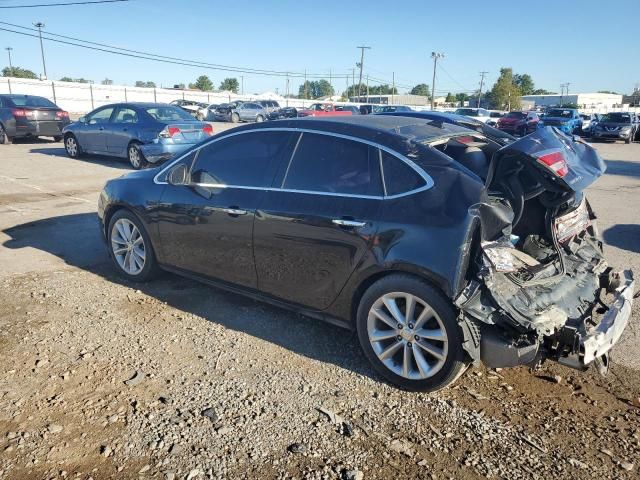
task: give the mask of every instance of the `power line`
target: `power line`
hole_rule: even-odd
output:
[[[0,6],[0,9],[6,9],[29,8],[43,7],[62,6],[84,5],[95,4],[118,3],[123,2],[127,2],[130,0],[94,0],[92,1],[82,1],[63,3],[36,4],[24,5]]]

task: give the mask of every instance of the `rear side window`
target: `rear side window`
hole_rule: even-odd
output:
[[[291,163],[284,179],[283,188],[288,189],[345,194],[379,196],[383,194],[376,149],[366,144],[333,136],[309,133],[303,133]]]
[[[293,143],[292,139],[298,136],[291,132],[254,132],[232,136],[213,143],[203,148],[200,152],[192,172],[192,180],[196,183],[236,186],[259,187],[270,187],[277,168],[281,160],[290,158]]]
[[[384,180],[387,196],[396,195],[412,191],[422,187],[426,184],[425,180],[412,168],[403,161],[396,157],[384,151],[381,151]]]

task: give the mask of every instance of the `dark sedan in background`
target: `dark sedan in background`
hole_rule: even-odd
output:
[[[43,136],[52,137],[56,141],[62,140],[62,129],[70,123],[69,114],[54,103],[44,97],[28,95],[8,94],[10,95],[0,95],[0,144],[10,143],[16,138],[38,137]]]
[[[139,169],[150,163],[156,164],[169,159],[211,135],[213,131],[211,125],[197,120],[180,108],[174,105],[153,103],[123,103],[103,106],[82,117],[77,121],[67,126],[63,131],[66,153],[73,158],[86,153],[114,156],[128,159],[134,169]]]
[[[99,197],[98,214],[113,265],[127,280],[147,281],[161,268],[286,307],[356,330],[363,352],[382,376],[402,388],[429,391],[453,383],[471,362],[482,362],[490,368],[538,364],[548,358],[582,371],[594,362],[607,366],[609,349],[621,338],[630,318],[634,284],[631,272],[614,273],[604,259],[593,213],[583,191],[604,172],[605,164],[592,147],[549,127],[503,146],[476,131],[448,123],[397,116],[350,116],[257,123],[226,131],[194,147],[163,168],[137,172],[109,181]]]

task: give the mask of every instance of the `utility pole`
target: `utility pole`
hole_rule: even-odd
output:
[[[354,89],[352,93],[355,98],[355,70],[356,69],[352,68],[352,88]],[[359,98],[357,101],[358,102],[360,102]]]
[[[241,76],[241,95],[244,95],[244,76]]]
[[[288,108],[289,92],[289,80],[288,71],[286,74],[286,105]]]
[[[304,91],[305,99],[309,98],[308,97],[308,91],[307,76],[307,72],[305,68],[304,75]]]
[[[14,49],[11,47],[6,47],[5,50],[7,50],[8,53],[9,63],[10,70],[13,71],[12,62],[11,51]]]
[[[43,80],[47,80],[47,73],[46,69],[45,56],[43,46],[42,36],[41,29],[45,27],[45,24],[41,22],[36,22],[38,23],[32,24],[37,28],[38,28],[40,44],[41,48],[42,61],[43,65],[44,76]]]
[[[484,71],[483,71],[481,72],[480,73],[481,78],[480,83],[480,87],[477,105],[477,108],[480,108],[481,104],[482,95],[485,76],[488,72]]]
[[[565,83],[560,85],[561,89],[560,104],[559,106],[562,106],[565,89],[566,87],[567,93],[568,96],[568,89],[569,83]]]
[[[332,73],[330,68],[329,71],[329,78],[330,88],[331,86],[330,90],[333,90],[332,81]],[[332,94],[332,92],[330,96],[334,95]]]
[[[394,104],[395,83],[395,72],[392,72],[392,87],[391,96],[392,102],[390,103]]]
[[[434,62],[433,69],[432,92],[431,105],[431,110],[434,110],[435,90],[436,75],[437,61],[445,56],[443,53],[432,52],[431,54],[431,58],[432,58]]]
[[[369,75],[367,75],[366,78],[366,89],[367,101],[365,102],[369,103],[370,102],[369,97]]]
[[[364,57],[364,53],[365,49],[371,49],[371,47],[367,46],[358,46],[357,48],[361,49],[361,59],[359,64],[360,70],[359,77],[358,92],[358,96],[360,96],[360,89],[362,82],[363,73]]]

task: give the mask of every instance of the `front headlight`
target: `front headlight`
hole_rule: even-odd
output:
[[[630,133],[631,129],[631,127],[629,126],[624,126],[626,127],[622,127],[620,131],[623,133]]]

